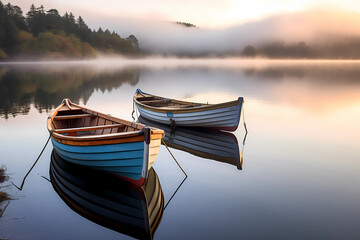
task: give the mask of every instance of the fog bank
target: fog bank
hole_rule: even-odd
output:
[[[92,19],[89,26],[100,26],[114,30],[125,37],[133,33],[139,40],[141,49],[147,52],[165,54],[190,53],[200,54],[203,53],[230,53],[236,51],[240,51],[247,45],[259,46],[266,43],[278,41],[289,43],[294,43],[302,41],[312,44],[316,44],[348,38],[360,36],[360,16],[358,13],[332,8],[316,8],[305,11],[279,14],[260,20],[250,22],[225,29],[216,29],[188,28],[174,23],[145,18],[139,19],[120,18]]]

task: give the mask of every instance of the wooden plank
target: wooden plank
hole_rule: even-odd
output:
[[[83,112],[84,111],[88,113],[92,114],[101,118],[107,119],[112,121],[126,125],[136,126],[136,129],[141,130],[144,126],[144,125],[140,123],[136,123],[122,119],[105,114],[89,109],[85,108],[83,108]]]
[[[152,96],[144,97],[140,96],[142,97],[136,97],[138,101],[142,101],[155,100],[161,100],[164,98],[160,97],[156,97]]]
[[[111,132],[114,128],[106,128],[108,129],[104,129],[102,133],[103,134],[110,134]],[[105,125],[114,125],[114,122],[110,120],[106,120],[105,123]]]
[[[98,121],[98,125],[97,123],[98,127],[100,125],[106,125],[106,120],[107,119],[103,118],[100,117]],[[98,129],[95,131],[95,135],[101,135],[103,134],[103,130],[102,129]]]
[[[140,102],[144,104],[153,103],[162,103],[160,102],[166,103],[164,102],[168,103],[171,101],[166,101],[162,99],[158,99],[160,100],[155,100],[141,101]]]
[[[180,108],[183,108],[196,107],[195,105],[181,105],[177,106],[171,106],[157,107],[160,109],[167,109],[176,110]]]
[[[90,117],[94,115],[88,114],[79,114],[77,115],[72,115],[56,116],[53,118],[56,120],[70,119],[83,118]]]
[[[77,107],[72,107],[71,110],[66,106],[64,106],[59,109],[58,110],[59,112],[64,111],[81,110],[83,108]]]
[[[96,126],[94,125],[89,124],[91,123],[91,119],[93,118],[84,118],[84,120],[83,127],[88,126]]]
[[[107,125],[97,126],[87,127],[77,128],[59,129],[55,130],[56,133],[69,133],[83,131],[88,131],[102,129],[116,128],[126,126],[122,124],[114,124],[112,125]]]

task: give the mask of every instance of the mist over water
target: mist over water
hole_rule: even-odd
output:
[[[91,19],[91,24],[97,26],[105,26],[116,31],[123,36],[127,36],[133,34],[138,37],[141,49],[151,53],[171,54],[180,53],[191,53],[195,54],[208,53],[214,54],[240,52],[248,45],[259,46],[275,42],[294,43],[305,42],[312,45],[327,44],[332,42],[349,38],[359,37],[360,21],[360,15],[357,13],[337,8],[323,6],[302,11],[287,13],[279,13],[259,20],[251,21],[231,27],[214,29],[210,29],[205,27],[189,28],[170,22],[162,21],[158,19],[137,18],[139,19],[122,18]]]
[[[358,61],[296,60],[278,60],[230,58],[220,59],[216,58],[190,59],[151,57],[138,59],[116,58],[102,58],[86,61],[18,62],[11,64],[1,64],[0,77],[1,104],[0,113],[7,118],[12,114],[27,113],[32,102],[40,110],[49,110],[57,106],[65,96],[76,102],[80,101],[86,104],[93,93],[97,91],[110,92],[123,85],[138,86],[140,81],[160,93],[165,95],[178,94],[176,98],[186,98],[187,94],[191,96],[197,95],[201,89],[211,92],[217,92],[216,86],[221,83],[234,98],[228,101],[235,99],[238,91],[251,96],[263,93],[262,100],[280,102],[316,112],[331,110],[335,106],[344,104],[353,105],[358,105],[360,93],[358,89],[360,73]],[[222,100],[210,97],[196,98],[201,102],[217,103]],[[191,92],[181,90],[183,85],[188,86],[194,86]],[[203,85],[202,81],[193,81],[199,78],[207,80],[207,85]],[[294,86],[298,91],[289,91],[287,85]],[[277,87],[273,88],[275,82]]]
[[[241,96],[245,98],[244,109],[239,128],[228,137],[242,153],[243,163],[241,172],[236,166],[171,147],[172,152],[189,176],[163,213],[159,226],[155,233],[155,239],[254,239],[264,237],[273,239],[298,237],[315,239],[344,238],[350,239],[358,236],[357,220],[359,216],[360,191],[358,187],[360,166],[359,161],[358,140],[360,136],[360,63],[356,61],[254,60],[234,59],[179,59],[175,58],[123,59],[108,58],[86,61],[0,64],[0,148],[2,160],[13,182],[19,184],[48,138],[46,120],[49,112],[57,106],[63,98],[70,97],[73,102],[131,121],[133,93],[139,88],[143,91],[167,97],[202,102],[216,103],[233,100]],[[27,180],[22,193],[11,185],[7,192],[18,200],[12,200],[1,219],[3,225],[0,238],[21,239],[24,235],[28,239],[112,239],[117,238],[131,239],[127,235],[114,231],[78,214],[61,199],[48,181],[52,147],[48,146]],[[161,145],[159,154],[154,166],[166,203],[183,179],[183,175],[165,148]],[[242,142],[245,134],[243,124],[244,117],[249,131],[244,146]],[[176,132],[170,137],[185,136]],[[54,221],[59,226],[55,229],[51,228]]]

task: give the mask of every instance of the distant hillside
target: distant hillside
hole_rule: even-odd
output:
[[[110,32],[107,28],[105,31],[100,28],[96,31],[89,28],[80,15],[77,19],[71,12],[60,16],[59,12],[55,9],[45,10],[43,6],[36,7],[32,4],[25,17],[20,7],[13,5],[9,3],[5,5],[0,1],[0,59],[17,58],[54,58],[58,59],[67,58],[80,58],[95,57],[97,53],[116,54],[122,54],[126,55],[139,53],[139,47],[137,38],[132,35],[125,39],[120,37],[116,32]]]

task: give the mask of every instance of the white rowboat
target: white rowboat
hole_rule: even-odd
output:
[[[244,99],[241,97],[234,101],[217,104],[208,104],[189,102],[166,98],[150,94],[143,92],[139,89],[137,89],[134,96],[134,101],[141,116],[147,119],[160,123],[170,125],[193,127],[203,127],[219,129],[219,130],[234,131],[237,129],[239,122]]]

